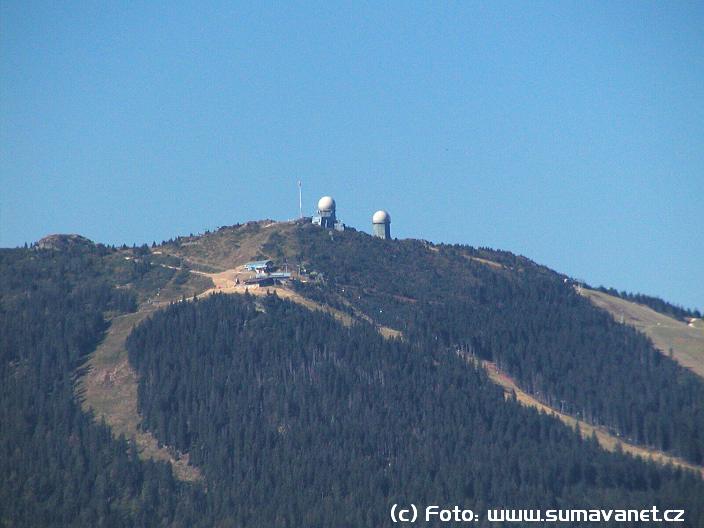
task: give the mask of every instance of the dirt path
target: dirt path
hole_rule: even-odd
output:
[[[156,311],[170,305],[169,300],[142,305],[137,312],[113,318],[105,337],[88,359],[86,373],[77,383],[76,390],[84,410],[93,412],[97,420],[104,420],[115,436],[123,435],[135,443],[141,458],[169,462],[177,478],[184,481],[196,481],[203,478],[198,468],[190,464],[188,454],[160,444],[151,433],[140,429],[141,417],[139,413],[137,398],[138,376],[129,363],[125,343],[133,328]],[[197,294],[198,299],[215,293],[242,294],[246,291],[255,296],[267,295],[271,291],[275,291],[279,297],[288,299],[311,310],[318,310],[332,315],[346,326],[353,324],[354,320],[351,316],[334,308],[316,303],[287,288],[261,288],[234,284],[237,270],[228,270],[216,273],[208,273],[191,270],[194,274],[210,277],[216,286]]]
[[[321,311],[331,315],[346,326],[352,325],[356,319],[362,319],[375,326],[380,334],[387,339],[402,338],[402,333],[397,330],[377,324],[369,317],[352,306],[348,305],[354,313],[354,317],[349,314],[330,306],[315,302],[286,287],[280,286],[269,286],[265,287],[253,286],[248,286],[241,283],[237,285],[237,278],[242,282],[244,274],[239,272],[234,268],[218,273],[193,272],[210,278],[215,286],[198,295],[200,297],[211,295],[215,293],[236,294],[244,294],[246,290],[250,295],[261,296],[275,291],[278,297],[294,302],[313,311]]]
[[[659,313],[646,306],[613,296],[600,291],[583,288],[578,288],[579,293],[587,298],[596,306],[609,312],[615,320],[632,326],[649,337],[653,342],[656,348],[699,376],[704,377],[704,328],[701,324],[701,320],[696,320],[688,324]]]
[[[238,272],[236,269],[230,269],[222,272],[215,273],[193,272],[207,277],[213,281],[214,287],[204,291],[198,295],[199,298],[206,297],[210,295],[218,293],[229,294],[239,294],[243,295],[246,292],[254,296],[263,296],[275,292],[278,297],[292,301],[313,311],[321,311],[331,315],[346,326],[350,326],[355,320],[348,314],[329,306],[317,303],[288,288],[281,286],[270,286],[260,287],[257,285],[243,285],[244,277],[250,275]],[[240,278],[240,285],[236,282]]]
[[[581,433],[584,438],[589,438],[594,434],[602,448],[613,452],[619,448],[624,452],[665,465],[669,464],[698,472],[704,479],[704,467],[692,464],[680,458],[652,449],[626,442],[612,434],[602,427],[598,427],[559,411],[541,402],[521,389],[510,376],[498,369],[495,363],[464,356],[469,363],[479,363],[487,372],[491,380],[503,387],[507,398],[514,394],[519,403],[554,416],[573,429],[578,424]]]
[[[559,411],[541,402],[518,387],[514,380],[498,369],[493,362],[481,361],[481,365],[487,372],[493,382],[503,387],[507,395],[514,393],[518,402],[525,406],[553,415],[572,428],[578,425],[584,438],[589,438],[594,434],[602,448],[612,452],[618,449],[633,455],[665,465],[669,464],[696,471],[704,477],[704,467],[694,465],[684,460],[665,453],[629,443],[615,436],[602,427],[598,427]],[[308,299],[291,290],[284,288],[250,288],[248,290],[251,295],[266,295],[268,291],[275,291],[279,297],[288,299],[311,310],[317,310],[329,313],[348,326],[354,322],[354,318],[347,314],[331,307],[322,305]],[[229,270],[216,274],[205,274],[213,280],[215,287],[200,295],[204,296],[219,292],[244,294],[246,288],[241,285],[235,285],[236,270]],[[376,325],[380,334],[386,338],[403,338],[402,333],[390,328]],[[373,324],[372,320],[365,316],[364,319]]]
[[[155,311],[168,305],[168,302],[141,307],[138,312],[117,317],[112,320],[106,336],[88,361],[88,372],[79,382],[77,387],[85,410],[91,409],[99,420],[103,418],[116,435],[123,435],[135,442],[141,457],[170,462],[176,477],[185,481],[196,481],[202,478],[199,469],[189,464],[189,455],[161,445],[151,433],[139,429],[141,418],[138,411],[137,398],[137,375],[128,362],[125,340],[134,327]],[[578,425],[583,436],[588,439],[593,433],[602,447],[613,452],[618,448],[633,455],[663,464],[668,464],[697,471],[704,477],[704,468],[664,453],[628,443],[610,433],[603,428],[595,426],[549,407],[521,389],[509,376],[499,370],[493,362],[481,361],[481,366],[486,369],[491,380],[504,388],[506,395],[515,394],[517,401],[523,405],[553,415],[572,428]],[[217,293],[263,296],[275,291],[278,297],[292,301],[312,311],[320,311],[331,315],[346,326],[352,325],[356,319],[363,319],[374,324],[367,316],[355,310],[355,317],[332,307],[315,302],[288,288],[248,286],[236,283],[243,275],[235,269],[229,269],[221,272],[211,273],[191,270],[191,273],[207,277],[213,281],[214,287],[201,292],[197,297],[202,298]],[[404,337],[400,331],[379,325],[375,325],[380,334],[387,339]],[[465,356],[468,362],[477,363],[475,359]]]
[[[137,312],[116,317],[112,319],[108,332],[88,361],[89,370],[76,386],[81,397],[83,410],[92,410],[98,420],[104,419],[111,428],[115,436],[123,435],[134,442],[137,447],[140,457],[170,462],[176,478],[186,481],[195,481],[201,478],[200,470],[189,464],[189,456],[161,445],[150,432],[138,429],[141,419],[138,411],[137,398],[137,374],[129,364],[125,342],[132,329],[152,313],[154,309],[144,308]]]

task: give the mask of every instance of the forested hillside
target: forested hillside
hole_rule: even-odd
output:
[[[150,247],[112,249],[78,237],[53,237],[43,245],[0,253],[0,526],[385,526],[393,502],[464,504],[478,511],[488,507],[685,508],[688,527],[704,526],[704,481],[695,474],[604,451],[558,421],[509,399],[467,355],[494,361],[540,400],[590,422],[606,425],[625,439],[671,452],[701,465],[704,457],[704,382],[655,350],[647,339],[580,297],[565,277],[512,253],[410,240],[381,240],[353,231],[330,234],[307,224],[266,222],[237,226]],[[138,400],[142,424],[165,448],[187,453],[204,478],[191,484],[175,480],[168,464],[142,460],[133,445],[81,410],[78,380],[113,316],[137,310],[145,320],[126,340],[131,364],[139,375]],[[236,295],[194,299],[193,292],[212,288],[205,270],[229,270],[254,257],[271,257],[314,272],[292,286],[311,309],[319,302],[348,313],[345,326],[330,316],[269,296]],[[400,339],[382,339],[378,323],[403,332]]]
[[[89,246],[64,250],[0,250],[0,454],[0,525],[9,527],[70,526],[192,526],[198,518],[196,513],[203,491],[175,482],[168,465],[141,461],[132,447],[124,439],[115,440],[106,426],[96,423],[82,411],[74,396],[74,380],[87,354],[93,350],[107,327],[103,313],[135,309],[134,293],[116,289],[106,280],[106,274],[120,268],[123,279],[143,280],[150,271],[112,260],[108,248]]]
[[[286,243],[297,250],[292,256],[323,272],[327,282],[304,286],[303,293],[338,306],[355,306],[380,323],[402,331],[414,341],[442,343],[449,348],[460,347],[495,362],[518,380],[520,385],[554,407],[609,428],[632,441],[675,453],[699,465],[704,461],[704,381],[656,351],[648,339],[631,328],[617,323],[608,315],[577,294],[565,277],[510,253],[459,246],[434,246],[415,240],[385,241],[354,232],[336,234],[334,241],[316,229],[301,229]]]
[[[389,506],[395,502],[471,504],[480,509],[497,503],[507,507],[544,508],[567,504],[583,507],[642,507],[653,504],[681,504],[694,526],[702,519],[703,482],[693,475],[656,467],[623,455],[606,453],[555,419],[505,401],[501,390],[490,382],[484,372],[471,367],[453,351],[429,339],[416,345],[400,340],[386,341],[367,323],[345,328],[329,316],[312,312],[272,296],[265,298],[217,295],[206,300],[176,305],[155,315],[133,332],[128,343],[130,358],[140,374],[140,400],[146,426],[164,442],[190,452],[194,463],[203,469],[209,488],[209,502],[235,526],[387,526]]]

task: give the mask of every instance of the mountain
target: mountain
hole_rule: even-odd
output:
[[[351,229],[332,233],[303,221],[278,222],[266,220],[140,247],[111,248],[72,237],[23,249],[0,250],[2,371],[1,450],[0,520],[6,526],[108,525],[113,526],[379,526],[389,524],[392,504],[459,504],[482,513],[488,508],[684,508],[687,527],[704,525],[704,382],[696,369],[704,354],[693,334],[688,364],[677,354],[593,303],[593,295],[567,277],[510,252],[413,240],[382,240]],[[296,280],[285,286],[247,284],[246,262],[267,259],[292,272]],[[484,514],[476,526],[492,526]]]

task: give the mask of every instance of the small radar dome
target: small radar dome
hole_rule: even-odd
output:
[[[318,202],[318,210],[322,212],[332,212],[335,208],[335,202],[333,198],[329,196],[323,196]]]
[[[373,214],[372,221],[373,224],[381,224],[390,223],[391,219],[390,220],[390,215],[387,211],[383,210],[379,210]]]

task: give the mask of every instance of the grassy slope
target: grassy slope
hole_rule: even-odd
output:
[[[185,238],[175,244],[165,244],[155,249],[166,255],[172,255],[182,259],[190,264],[193,269],[208,272],[215,272],[233,269],[249,261],[266,257],[276,259],[284,254],[277,254],[283,245],[289,254],[295,251],[291,240],[288,235],[297,229],[297,223],[291,222],[273,222],[269,220],[254,222],[249,222],[240,226],[226,227],[205,235]],[[270,243],[273,236],[277,243]]]
[[[212,280],[213,287],[203,288],[204,283],[199,283],[199,296],[217,293],[244,294],[245,286],[235,286],[234,279],[239,273],[238,267],[252,259],[266,257],[280,260],[285,254],[290,260],[299,252],[292,235],[298,227],[296,223],[274,223],[267,220],[219,230],[208,235],[183,239],[177,244],[165,244],[156,249],[159,254],[176,257],[192,267],[192,276]],[[136,405],[136,379],[127,362],[124,341],[135,322],[130,317],[141,320],[147,313],[141,312],[121,321],[115,321],[108,337],[91,359],[96,379],[84,381],[86,402],[113,427],[116,433],[134,437],[144,456],[155,458],[169,457],[179,478],[191,479],[198,478],[198,470],[187,465],[187,455],[180,455],[157,445],[151,434],[138,432],[137,426],[140,420]],[[642,306],[587,289],[586,294],[598,305],[620,316],[622,310],[631,324],[644,331],[657,334],[656,346],[666,351],[672,346],[675,359],[704,376],[704,330],[687,326]],[[663,453],[627,443],[603,429],[598,428],[548,406],[521,390],[512,379],[496,369],[494,365],[484,362],[491,379],[507,391],[515,394],[518,401],[524,405],[554,415],[570,427],[578,426],[585,437],[595,434],[602,447],[608,450],[621,449],[634,455],[664,463],[697,470],[704,474],[704,469]],[[354,323],[354,318],[334,308],[317,303],[288,288],[269,288],[279,295],[312,310],[320,310],[333,315],[345,325]],[[387,338],[402,337],[398,331],[377,325],[379,332]],[[113,377],[113,383],[119,383],[122,387],[106,384],[100,389],[101,379],[107,374],[109,380],[112,372],[122,372],[121,376]],[[248,288],[252,295],[265,295],[269,289]],[[499,268],[504,267],[496,262],[473,257],[484,264]],[[354,314],[362,314],[352,306]],[[170,292],[175,296],[179,289]]]
[[[672,359],[704,378],[704,328],[700,321],[692,326],[657,312],[646,306],[632,302],[598,291],[582,288],[581,293],[587,297],[597,306],[609,312],[617,321],[621,321],[634,327],[648,336],[653,342],[657,349],[667,355],[672,348]]]
[[[128,361],[125,340],[134,327],[155,311],[185,297],[189,299],[198,294],[202,295],[222,291],[212,286],[224,275],[210,272],[227,270],[243,263],[260,254],[272,231],[261,228],[272,222],[258,222],[244,225],[239,228],[224,229],[204,237],[191,237],[184,239],[177,245],[168,245],[153,249],[150,255],[137,258],[152,261],[153,265],[179,270],[180,266],[173,265],[184,260],[193,270],[186,282],[180,284],[174,276],[164,284],[149,284],[149,292],[137,289],[138,296],[142,302],[137,313],[114,317],[104,339],[88,359],[86,373],[78,380],[76,389],[84,410],[93,412],[98,420],[104,420],[111,428],[115,435],[122,435],[135,442],[141,457],[148,459],[170,461],[176,477],[187,482],[201,479],[200,471],[189,463],[188,454],[180,453],[166,446],[161,446],[150,432],[140,430],[141,417],[138,410],[137,397],[137,376]],[[117,262],[136,258],[131,256],[116,255]],[[303,299],[291,299],[312,308],[311,303]],[[158,296],[151,290],[159,290]],[[126,287],[136,288],[133,283]],[[167,257],[176,257],[171,262]],[[263,290],[255,293],[265,294]],[[334,314],[341,317],[345,314]]]
[[[103,420],[109,425],[116,436],[122,435],[134,442],[141,457],[147,459],[166,461],[171,463],[176,477],[185,481],[195,481],[201,478],[200,471],[189,463],[188,455],[160,445],[152,434],[139,428],[141,418],[138,411],[137,396],[137,375],[129,364],[125,342],[132,329],[157,309],[178,300],[184,296],[188,297],[212,285],[208,279],[201,276],[193,275],[180,285],[173,278],[163,285],[157,300],[142,303],[137,312],[114,317],[110,321],[110,326],[103,340],[88,359],[86,373],[78,381],[76,390],[85,411],[92,411],[98,420]]]
[[[188,481],[198,480],[200,476],[198,469],[188,464],[188,455],[180,454],[161,446],[151,433],[139,429],[140,418],[137,405],[137,375],[129,364],[125,347],[125,341],[132,329],[149,315],[150,310],[141,310],[137,312],[113,318],[106,336],[89,360],[90,371],[79,381],[78,390],[82,396],[83,408],[92,410],[98,419],[105,420],[115,435],[122,435],[134,441],[142,458],[171,462],[177,478]]]
[[[699,472],[704,478],[704,467],[697,466],[677,457],[652,449],[628,443],[608,432],[605,428],[595,426],[568,414],[562,412],[541,402],[531,395],[522,390],[511,377],[499,370],[493,362],[481,361],[481,365],[485,368],[491,380],[504,388],[507,397],[514,395],[520,404],[554,416],[571,428],[579,427],[580,432],[584,438],[589,438],[594,435],[602,448],[611,451],[621,450],[632,455],[662,464],[671,465]]]

